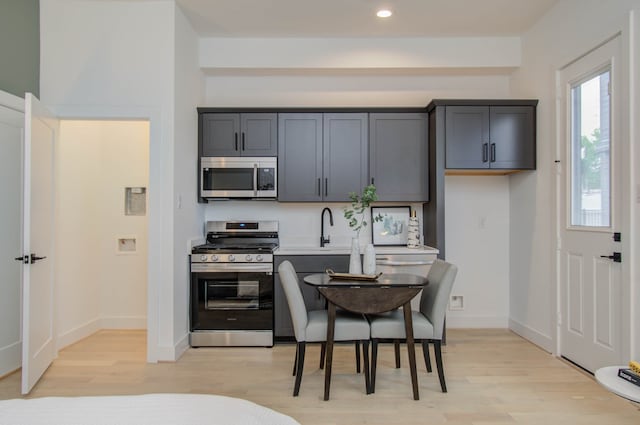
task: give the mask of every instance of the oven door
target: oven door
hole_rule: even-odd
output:
[[[190,327],[191,331],[222,330],[226,331],[247,330],[273,330],[273,281],[272,265],[245,264],[231,265],[234,270],[216,271],[197,271],[211,267],[213,265],[193,264],[191,278],[191,320]],[[252,267],[257,270],[246,270],[246,266]]]

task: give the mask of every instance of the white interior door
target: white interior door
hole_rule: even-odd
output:
[[[54,151],[58,133],[59,123],[33,95],[27,94],[25,98],[25,142],[23,228],[24,263],[23,268],[23,318],[22,393],[27,395],[51,363],[56,355],[54,325],[54,197]]]
[[[622,203],[621,194],[621,139],[620,110],[621,87],[619,49],[619,36],[569,65],[559,73],[558,88],[561,99],[559,118],[561,131],[558,153],[560,157],[558,193],[558,262],[560,293],[560,310],[559,331],[561,355],[592,372],[603,366],[619,364],[621,360],[621,264],[613,253],[619,253],[622,260],[626,260],[621,243],[614,240],[614,233],[627,228],[621,220]]]
[[[4,92],[0,92],[0,191],[2,198],[0,205],[0,366],[0,377],[20,368],[21,362],[21,275],[22,267],[14,258],[22,253],[22,236],[21,232],[22,214],[22,153],[24,125],[24,100]]]

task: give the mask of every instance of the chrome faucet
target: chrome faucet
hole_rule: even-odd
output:
[[[327,207],[326,207],[322,210],[321,217],[321,228],[320,243],[320,247],[323,247],[330,242],[330,237],[325,238],[324,235],[324,216],[325,212],[329,212],[329,217],[330,225],[333,226],[333,219],[331,210]]]

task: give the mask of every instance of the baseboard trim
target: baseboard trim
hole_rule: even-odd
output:
[[[18,341],[4,347],[0,348],[0,378],[5,376],[15,371],[21,367],[22,349],[22,345],[21,341]]]
[[[550,353],[554,353],[553,346],[553,342],[552,338],[548,336],[543,334],[536,330],[524,324],[513,319],[509,319],[509,329],[520,336],[538,346],[544,350]]]
[[[59,350],[64,348],[74,343],[91,335],[101,329],[100,322],[100,318],[95,318],[62,334],[58,335],[56,343],[56,349]]]
[[[102,317],[100,320],[100,325],[101,329],[147,329],[147,316],[114,316],[112,317]]]

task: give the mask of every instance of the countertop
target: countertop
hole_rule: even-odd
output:
[[[350,247],[342,246],[333,246],[329,245],[324,247],[302,246],[281,246],[275,250],[274,255],[278,255],[282,256],[289,255],[349,255],[351,251]],[[439,253],[438,249],[427,246],[421,246],[417,248],[408,248],[405,246],[375,246],[375,250],[376,254],[430,254],[435,255]],[[360,252],[364,254],[364,246],[360,246]]]

